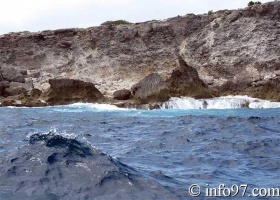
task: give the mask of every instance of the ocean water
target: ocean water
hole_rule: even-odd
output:
[[[236,100],[211,102],[207,100],[206,104],[192,99],[173,99],[158,110],[121,109],[111,105],[83,104],[79,103],[66,106],[59,106],[39,108],[24,108],[4,107],[0,108],[0,200],[11,199],[134,199],[223,199],[228,194],[234,199],[252,199],[252,189],[257,188],[262,188],[258,198],[266,198],[270,194],[264,194],[264,189],[275,188],[280,188],[280,107],[278,103],[263,102],[255,99],[245,98],[254,108],[241,108],[240,97],[235,97]],[[198,197],[191,193],[191,187],[195,183],[194,192],[201,192]],[[242,195],[244,183],[248,187],[246,192]],[[219,186],[223,188],[220,193],[216,190]]]

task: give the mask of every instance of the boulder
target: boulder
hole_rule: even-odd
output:
[[[188,96],[196,98],[208,98],[212,97],[212,96],[204,82],[200,79],[196,70],[188,65],[186,63],[181,56],[178,56],[178,67],[174,69],[170,77],[166,81],[162,79],[160,75],[156,73],[150,74],[136,84],[131,87],[132,94],[135,99],[141,100],[141,103],[145,104],[155,102],[163,102],[168,101],[169,97],[173,97]]]
[[[113,98],[119,100],[125,100],[129,99],[131,95],[131,91],[126,89],[121,89],[123,90],[118,90],[113,93]]]
[[[170,78],[166,81],[170,96],[174,97],[187,96],[197,98],[208,98],[212,97],[212,96],[204,82],[200,79],[198,73],[195,69],[188,65],[187,64],[181,56],[178,56],[178,61],[179,67],[173,70],[173,71]]]
[[[169,99],[168,94],[167,87],[166,83],[158,73],[151,73],[143,79],[138,82],[131,87],[132,96],[136,99],[138,99],[142,101],[142,103],[155,102],[163,102],[168,100]]]
[[[93,83],[81,81],[82,80],[68,79],[51,79],[49,80],[50,88],[46,93],[42,94],[42,98],[45,99],[46,102],[51,105],[60,105],[78,102],[99,102],[104,100],[104,97],[102,93],[97,89]]]
[[[26,85],[22,83],[16,82],[11,82],[7,88],[6,87],[5,92],[6,96],[11,96],[23,94],[26,94],[27,90]]]
[[[22,94],[26,94],[26,93],[31,91],[34,87],[33,88],[33,84],[32,80],[31,80],[24,83],[16,82],[12,82],[7,85],[5,91],[5,96],[12,96]]]
[[[6,80],[10,82],[17,82],[24,83],[25,81],[25,77],[21,72],[21,70],[19,70],[13,67],[7,66],[2,66],[1,71],[2,76],[4,80]]]

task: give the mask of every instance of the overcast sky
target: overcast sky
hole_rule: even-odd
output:
[[[0,34],[21,31],[38,31],[54,29],[79,27],[82,28],[99,25],[103,22],[110,20],[114,20],[123,19],[132,22],[141,22],[156,19],[164,19],[180,15],[184,15],[189,13],[200,14],[206,13],[210,10],[216,11],[223,9],[235,9],[247,7],[246,6],[249,0],[0,0]],[[271,0],[263,0],[260,2],[264,3]]]

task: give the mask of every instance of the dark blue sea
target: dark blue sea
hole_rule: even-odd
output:
[[[214,199],[241,199],[253,199],[252,189],[258,194],[255,198],[264,199],[272,195],[272,189],[268,195],[268,189],[272,188],[275,196],[280,185],[280,108],[256,109],[243,108],[237,109],[169,109],[149,110],[121,109],[107,105],[85,104],[75,104],[73,105],[38,108],[24,108],[4,107],[0,108],[0,199],[26,200],[87,199]]]

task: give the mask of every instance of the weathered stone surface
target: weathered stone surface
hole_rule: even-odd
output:
[[[39,86],[45,83],[51,78],[66,78],[77,79],[97,83],[96,88],[111,98],[114,91],[124,88],[129,88],[150,74],[157,73],[165,80],[169,79],[173,74],[173,78],[186,73],[182,68],[174,70],[177,66],[177,54],[179,53],[188,66],[196,70],[200,79],[205,83],[213,95],[227,94],[231,93],[240,94],[247,94],[256,90],[254,85],[272,85],[275,96],[263,95],[272,99],[277,99],[275,84],[270,84],[280,69],[280,50],[279,46],[280,40],[280,1],[249,7],[244,9],[219,11],[210,16],[206,14],[200,15],[189,14],[184,16],[180,16],[161,21],[154,20],[149,22],[124,25],[116,25],[93,27],[86,29],[68,29],[52,31],[44,31],[36,33],[25,32],[8,34],[0,36],[0,66],[15,67],[28,70],[26,74],[34,79],[34,86],[42,90]],[[190,91],[195,89],[175,87],[178,91],[170,91],[170,95],[189,95],[186,91]],[[228,87],[231,83],[234,87]],[[231,92],[230,88],[236,90]]]
[[[25,107],[38,107],[47,106],[48,104],[36,98],[29,97],[24,95],[25,94],[19,94],[21,95],[10,96],[6,98],[2,99],[0,99],[1,104],[0,105],[1,106],[8,106]]]
[[[5,94],[8,96],[12,96],[22,94],[26,94],[27,90],[26,89],[25,84],[17,82],[12,82],[8,85],[10,86],[5,89]]]
[[[228,16],[216,18],[209,24],[199,31],[186,38],[181,47],[180,53],[188,65],[191,66],[197,70],[200,78],[206,83],[213,92],[219,91],[218,94],[227,93],[244,94],[248,91],[254,91],[253,85],[264,81],[268,84],[276,76],[276,72],[280,69],[280,50],[279,46],[280,40],[280,2],[271,2],[271,3],[249,7],[243,10],[233,11]],[[277,93],[275,97],[272,96],[268,99],[277,99]],[[272,83],[271,90],[276,90]]]
[[[160,75],[156,73],[152,73],[147,76],[136,84],[131,87],[131,92],[134,98],[137,99],[142,100],[144,104],[150,101],[167,101],[169,97],[168,98],[168,93],[165,81],[164,81]]]
[[[7,66],[2,66],[0,71],[2,75],[3,79],[11,82],[14,81],[12,82],[17,82],[24,83],[25,81],[25,79],[20,70],[17,69],[13,67]]]
[[[42,91],[36,88],[33,88],[30,92],[30,96],[36,99],[37,99],[41,96],[42,92]]]
[[[117,100],[126,100],[130,98],[131,96],[131,92],[130,90],[122,89],[123,90],[118,90],[113,93],[113,98]]]
[[[277,101],[280,102],[280,76],[275,76],[277,77],[274,77],[269,80],[261,82],[257,82],[253,84],[252,83],[252,87],[250,87],[245,90],[247,93],[249,95],[253,97],[264,99],[269,99],[273,101]]]
[[[203,81],[199,77],[197,71],[193,68],[187,65],[185,61],[178,55],[178,67],[174,69],[170,77],[165,81],[158,73],[153,73],[147,76],[136,84],[132,86],[131,90],[134,98],[142,100],[142,103],[157,102],[162,102],[166,101],[171,97],[184,96],[188,96],[198,98],[208,98],[212,96]]]
[[[179,55],[178,59],[179,67],[175,69],[172,73],[170,78],[166,81],[168,86],[169,92],[169,96],[178,97],[182,96],[186,96],[198,98],[208,98],[212,97],[204,82],[199,78],[197,71],[193,68],[186,64],[186,63]]]
[[[3,81],[1,82],[0,83],[0,96],[3,96],[5,92],[5,88],[8,86],[7,82]]]
[[[88,82],[84,82],[79,80],[67,79],[50,79],[49,81],[50,87],[49,91],[44,94],[42,94],[42,98],[46,100],[46,102],[52,105],[53,104],[67,104],[77,102],[99,102],[104,100],[104,97],[94,85],[94,84]]]
[[[16,82],[12,82],[8,83],[8,84],[5,90],[5,96],[12,96],[14,95],[25,94],[33,89],[33,85],[32,81],[29,81],[25,83]]]

